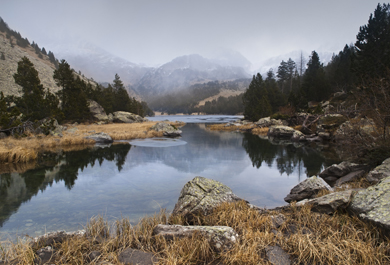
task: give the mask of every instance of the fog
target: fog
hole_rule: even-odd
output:
[[[117,0],[113,1],[103,0],[64,1],[42,0],[0,0],[0,15],[12,29],[20,32],[24,37],[55,53],[80,42],[89,42],[115,55],[135,63],[156,66],[167,62],[178,56],[196,53],[209,58],[222,49],[228,49],[240,52],[256,67],[260,67],[262,62],[270,58],[296,51],[338,52],[347,44],[354,43],[360,26],[366,24],[370,15],[375,9],[379,2],[371,0],[326,0],[307,0],[293,1],[289,0],[271,1],[250,0],[238,1],[227,0],[167,1],[155,0],[137,1]]]

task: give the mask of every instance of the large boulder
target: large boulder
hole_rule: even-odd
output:
[[[177,137],[181,135],[182,131],[180,130],[168,123],[163,122],[159,122],[151,127],[150,130],[154,130],[158,132],[162,131],[164,136],[171,137]]]
[[[206,215],[211,213],[214,208],[225,202],[235,202],[243,200],[235,195],[230,188],[218,181],[197,176],[193,179],[185,184],[181,191],[178,201],[175,206],[172,215],[181,215],[188,220],[191,221],[193,216],[200,214]]]
[[[62,136],[62,132],[68,128],[65,126],[59,125],[56,119],[54,118],[46,118],[37,122],[37,124],[33,125],[36,127],[35,132],[37,133],[41,133],[47,135],[58,136]]]
[[[137,123],[148,121],[146,118],[142,118],[141,116],[128,112],[122,111],[118,111],[113,113],[113,122],[118,123],[134,123],[139,122]]]
[[[292,128],[287,126],[278,125],[276,126],[272,126],[270,127],[268,132],[268,136],[270,136],[278,138],[292,138],[292,137],[296,131],[296,130]]]
[[[104,112],[104,108],[95,101],[91,100],[88,100],[88,106],[92,116],[92,119],[95,120],[99,121],[108,122],[109,120],[109,119],[105,111]]]
[[[304,200],[300,202],[297,203],[297,206],[300,206],[304,204],[308,204],[312,205],[312,211],[328,214],[332,214],[338,210],[345,210],[347,207],[350,201],[352,195],[354,191],[352,190],[345,190],[347,191],[343,191],[331,193],[320,197],[308,200]]]
[[[153,233],[155,235],[160,235],[168,240],[172,240],[174,238],[181,238],[186,237],[191,238],[194,233],[199,233],[207,239],[212,247],[217,251],[225,251],[231,249],[238,240],[238,235],[234,229],[230,227],[224,226],[192,226],[170,225],[165,225],[159,224],[154,228]]]
[[[384,160],[381,165],[378,166],[368,173],[367,178],[368,181],[372,183],[377,183],[381,180],[390,176],[390,158]]]
[[[326,190],[330,189],[328,187],[321,178],[314,176],[312,177],[307,179],[301,182],[293,188],[290,192],[284,199],[285,201],[289,203],[293,201],[301,201],[301,200],[314,198],[321,190]]]
[[[354,197],[353,195],[352,201],[349,207],[349,210],[363,220],[370,222],[376,225],[384,230],[387,235],[390,235],[390,177],[388,177],[383,179],[380,183],[373,186],[371,186],[364,190],[359,191]]]
[[[97,144],[103,144],[112,143],[113,141],[113,139],[107,134],[102,132],[100,133],[95,133],[88,136],[84,137],[86,139],[90,139],[94,140]]]

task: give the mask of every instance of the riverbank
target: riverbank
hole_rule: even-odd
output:
[[[196,233],[189,237],[168,239],[163,236],[155,235],[153,231],[158,224],[164,224],[187,225],[183,218],[177,217],[173,218],[163,211],[151,217],[145,217],[135,226],[131,226],[128,219],[117,220],[113,223],[109,223],[100,217],[94,218],[85,226],[85,233],[71,236],[58,235],[53,237],[56,242],[48,239],[35,244],[22,241],[0,252],[1,264],[33,264],[40,261],[58,264],[131,264],[125,262],[131,260],[127,253],[135,253],[133,261],[143,261],[139,264],[281,264],[388,264],[390,260],[389,256],[390,243],[374,227],[344,213],[338,212],[331,216],[312,212],[310,206],[298,207],[294,205],[277,210],[260,211],[250,207],[243,201],[240,202],[220,204],[211,214],[206,216],[198,215],[194,225],[211,226],[228,226],[234,229],[238,235],[238,242],[229,251],[216,251],[207,239],[200,234]],[[287,253],[290,258],[286,257],[283,253]]]
[[[123,140],[140,139],[156,137],[162,137],[164,132],[152,130],[150,128],[158,122],[149,121],[141,123],[122,123],[100,124],[66,124],[61,127],[66,129],[59,133],[46,135],[40,134],[28,134],[24,137],[8,137],[0,140],[0,163],[6,164],[13,163],[30,163],[38,158],[38,153],[43,152],[61,149],[65,149],[69,150],[83,148],[89,145],[95,144],[94,140],[84,138],[91,134],[103,132],[107,134],[114,140]],[[179,127],[184,125],[184,123],[169,122],[174,126]]]

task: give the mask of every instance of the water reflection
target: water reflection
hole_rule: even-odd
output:
[[[270,168],[275,163],[280,174],[286,173],[288,177],[295,171],[300,170],[304,168],[306,176],[311,176],[319,174],[324,167],[330,166],[334,162],[333,159],[325,159],[320,152],[308,146],[296,147],[292,143],[286,144],[279,144],[261,138],[252,134],[246,133],[243,138],[242,145],[248,154],[253,166],[260,169],[264,161]],[[299,171],[299,176],[302,174]]]
[[[79,170],[83,171],[88,166],[94,166],[97,161],[101,167],[104,160],[111,161],[115,161],[118,171],[121,171],[127,155],[130,150],[131,145],[127,143],[123,143],[110,146],[97,146],[79,151],[74,151],[54,153],[47,153],[39,157],[38,162],[38,166],[34,169],[21,173],[7,173],[0,175],[0,227],[6,222],[13,213],[17,212],[21,204],[29,201],[32,197],[37,195],[40,191],[43,192],[48,186],[52,186],[53,182],[57,183],[63,181],[67,189],[71,190],[75,183],[79,174]]]
[[[134,145],[124,142],[110,146],[98,146],[87,149],[46,154],[38,159],[37,167],[20,174],[16,173],[0,175],[0,233],[27,233],[32,236],[55,230],[73,230],[80,229],[90,217],[102,214],[109,220],[127,216],[134,224],[145,214],[153,214],[161,208],[172,210],[182,188],[186,182],[198,175],[218,180],[230,187],[240,197],[260,206],[273,207],[285,204],[283,199],[292,187],[308,175],[318,174],[321,168],[334,162],[325,157],[315,149],[307,147],[299,148],[289,145],[279,145],[249,134],[209,131],[204,124],[188,124],[181,128],[184,134],[179,143],[188,143],[176,146],[168,145],[161,147]]]

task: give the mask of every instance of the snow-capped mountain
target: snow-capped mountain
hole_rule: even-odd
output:
[[[240,79],[241,78],[247,78],[250,76],[244,68],[236,66],[223,66],[210,59],[207,59],[197,54],[192,54],[178,57],[172,60],[172,61],[146,73],[134,88],[140,94],[146,97],[173,91],[183,89],[193,84],[219,80],[219,81]]]

